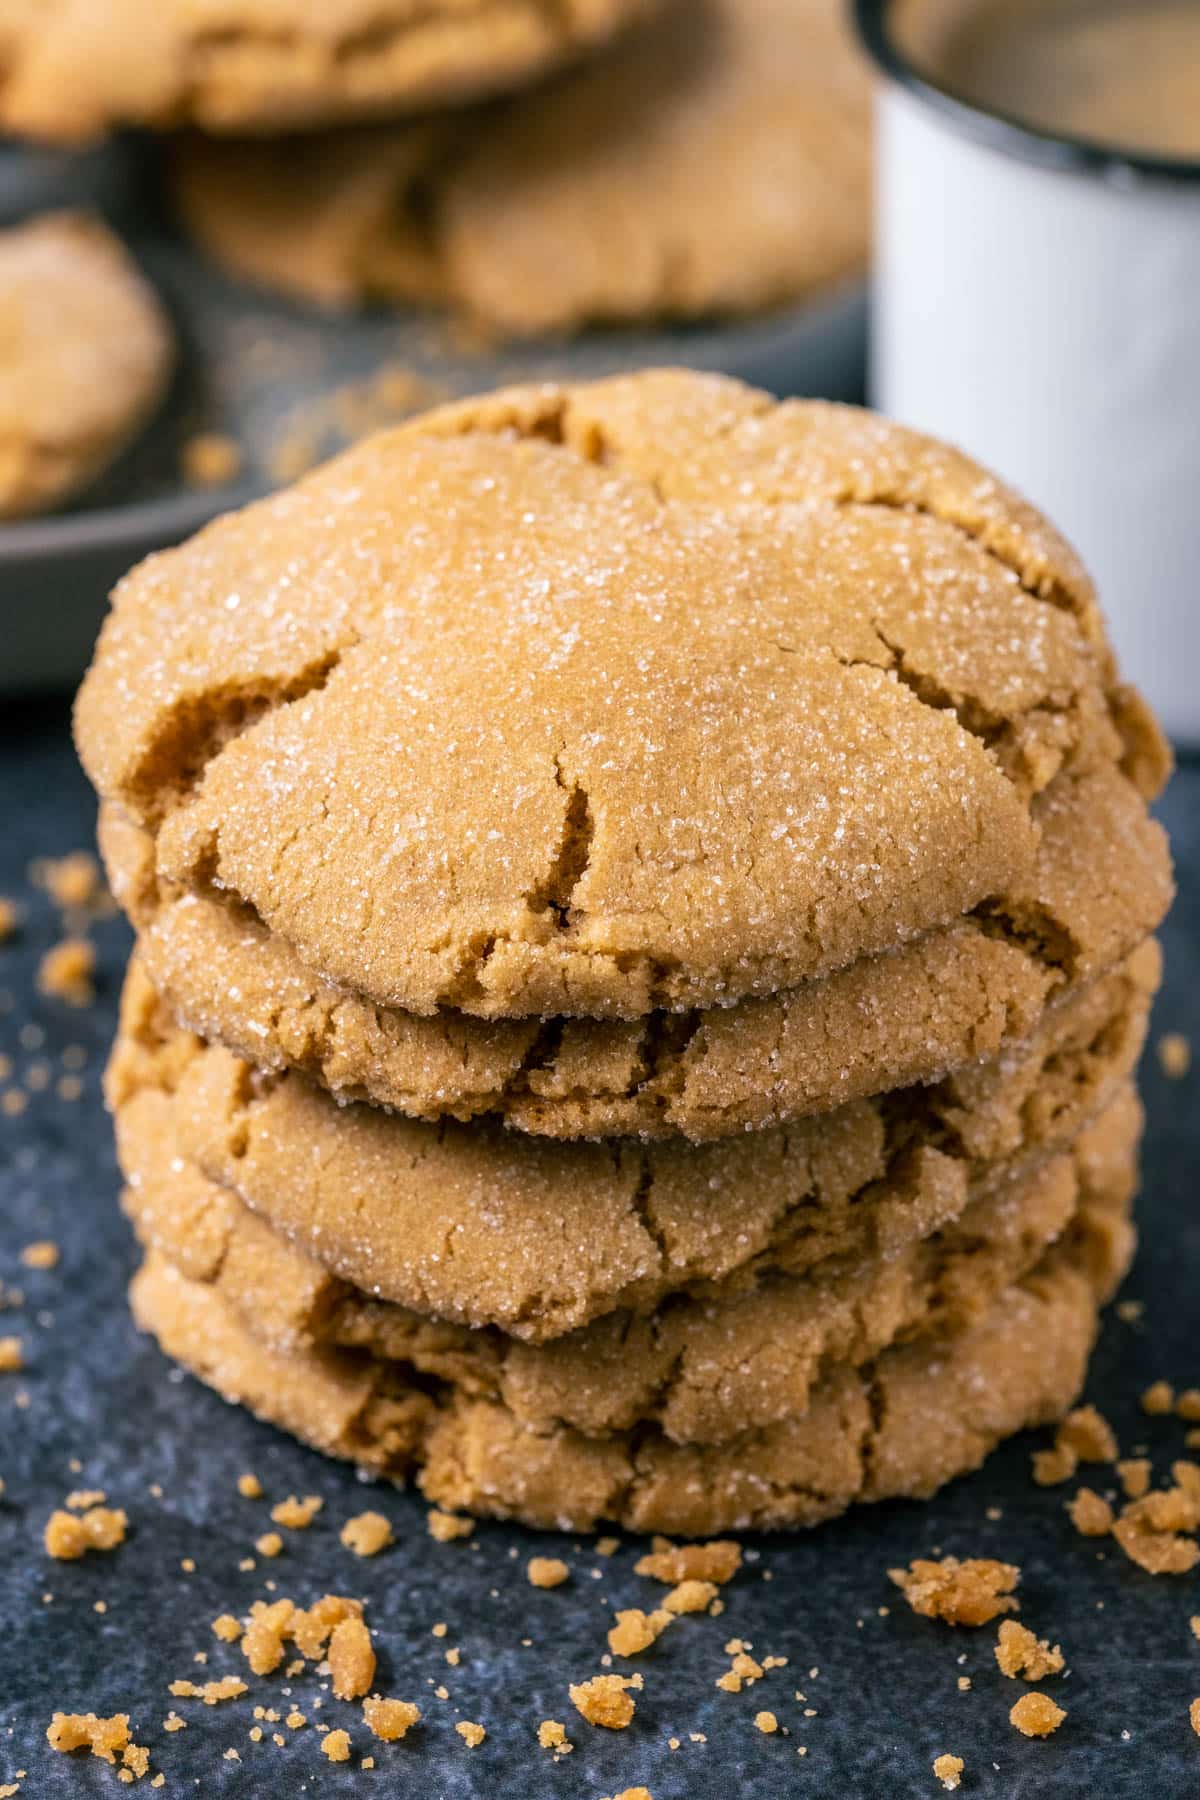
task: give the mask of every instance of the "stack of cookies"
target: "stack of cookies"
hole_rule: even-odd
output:
[[[119,588],[76,711],[79,749],[102,798],[101,843],[115,891],[139,929],[109,1080],[130,1219],[145,1250],[133,1310],[166,1351],[227,1397],[363,1469],[418,1482],[438,1505],[578,1530],[601,1522],[683,1533],[816,1522],[859,1500],[930,1492],[1021,1427],[1059,1415],[1080,1388],[1100,1306],[1127,1267],[1140,1114],[1132,1078],[1159,969],[1153,933],[1171,894],[1167,846],[1145,809],[1167,769],[1154,721],[1117,677],[1087,576],[1041,517],[960,455],[857,410],[770,398],[722,379],[660,372],[586,387],[515,390],[448,408],[366,441],[301,482],[142,565]]]

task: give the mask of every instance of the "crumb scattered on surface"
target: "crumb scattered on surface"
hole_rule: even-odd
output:
[[[94,1713],[74,1714],[55,1712],[45,1735],[51,1748],[66,1754],[83,1749],[111,1765],[116,1763],[119,1757],[124,1768],[129,1770],[131,1778],[139,1778],[148,1768],[148,1751],[131,1740],[129,1715],[120,1713],[103,1719]]]
[[[558,1558],[538,1556],[531,1558],[527,1566],[527,1577],[530,1584],[537,1588],[548,1589],[562,1585],[569,1579],[570,1571],[566,1562]]]
[[[214,432],[202,432],[188,439],[183,446],[181,457],[182,476],[188,486],[198,488],[213,488],[230,484],[240,475],[244,462],[243,452],[236,440],[226,434]]]
[[[320,1496],[309,1495],[301,1499],[294,1495],[290,1495],[285,1499],[279,1502],[271,1509],[270,1516],[275,1523],[293,1530],[306,1530],[325,1503]]]
[[[1062,1420],[1056,1431],[1056,1445],[1072,1449],[1080,1462],[1114,1462],[1120,1454],[1115,1434],[1108,1422],[1094,1405],[1086,1405],[1075,1409]]]
[[[185,1679],[172,1681],[168,1690],[175,1698],[199,1698],[208,1706],[214,1706],[222,1702],[237,1698],[248,1691],[246,1683],[238,1677],[230,1675],[197,1684]]]
[[[90,1005],[95,997],[94,979],[96,959],[95,949],[88,940],[76,937],[65,939],[45,953],[40,963],[37,976],[38,990],[45,995],[79,1007]]]
[[[398,1741],[404,1738],[409,1730],[421,1720],[420,1708],[414,1704],[398,1699],[373,1696],[363,1701],[363,1715],[366,1723],[375,1736],[386,1742]]]
[[[1050,1646],[1047,1640],[1037,1638],[1033,1632],[1014,1620],[1006,1619],[1000,1624],[995,1652],[996,1661],[1003,1674],[1010,1678],[1020,1677],[1031,1682],[1041,1681],[1051,1674],[1062,1672],[1064,1660],[1060,1645]]]
[[[394,1540],[394,1531],[389,1521],[383,1514],[368,1510],[347,1520],[343,1526],[340,1535],[341,1544],[360,1557],[372,1557],[388,1547]]]
[[[34,885],[46,892],[54,904],[65,913],[108,908],[110,900],[97,857],[89,850],[81,849],[57,858],[38,859],[31,865],[30,875]]]
[[[251,1499],[261,1498],[263,1494],[263,1488],[261,1482],[257,1476],[251,1472],[245,1472],[238,1477],[237,1484],[238,1493],[244,1498]]]
[[[15,935],[18,929],[20,921],[19,911],[12,901],[0,896],[0,944],[5,943]]]
[[[60,1250],[58,1244],[51,1240],[39,1240],[26,1245],[21,1253],[21,1263],[28,1268],[38,1270],[50,1270],[56,1267],[60,1260]]]
[[[1071,1479],[1076,1472],[1079,1460],[1074,1450],[1068,1446],[1056,1444],[1053,1448],[1036,1450],[1031,1457],[1033,1480],[1040,1486],[1059,1485]]]
[[[538,1727],[538,1741],[540,1746],[560,1754],[570,1753],[574,1746],[567,1737],[564,1723],[548,1719],[542,1721]]]
[[[284,1548],[284,1541],[278,1532],[270,1532],[260,1535],[255,1541],[255,1549],[262,1556],[269,1559],[273,1559],[279,1556]]]
[[[681,1582],[664,1597],[663,1606],[668,1613],[683,1615],[706,1610],[717,1597],[718,1591],[716,1583],[689,1578]]]
[[[1159,1037],[1157,1048],[1158,1059],[1164,1075],[1173,1080],[1181,1080],[1187,1076],[1191,1065],[1191,1048],[1189,1039],[1180,1032],[1168,1032]]]
[[[374,1681],[376,1658],[369,1631],[361,1617],[351,1616],[340,1621],[333,1630],[327,1651],[333,1691],[338,1698],[351,1701],[368,1694]]]
[[[124,1510],[93,1506],[80,1515],[57,1509],[51,1514],[44,1531],[44,1546],[49,1555],[59,1560],[77,1560],[92,1550],[103,1552],[111,1551],[124,1541],[129,1522]]]
[[[762,1734],[769,1735],[776,1733],[779,1729],[778,1720],[775,1714],[768,1710],[762,1710],[755,1714],[754,1722],[755,1726]]]
[[[1200,1420],[1200,1388],[1193,1387],[1184,1390],[1178,1394],[1176,1402],[1176,1411],[1178,1416],[1185,1421],[1192,1422]]]
[[[443,1511],[439,1509],[432,1509],[427,1516],[427,1527],[430,1535],[438,1541],[444,1543],[469,1538],[475,1530],[475,1519]]]
[[[614,1622],[607,1635],[608,1646],[615,1655],[629,1657],[639,1654],[652,1645],[672,1622],[672,1614],[662,1608],[648,1614],[640,1608],[617,1611]]]
[[[25,1366],[23,1348],[20,1338],[9,1335],[0,1337],[0,1373],[14,1373],[21,1372]]]
[[[243,1628],[239,1620],[233,1615],[227,1613],[220,1615],[212,1621],[211,1628],[214,1634],[219,1640],[229,1643],[235,1642],[241,1637]]]
[[[321,1750],[329,1761],[337,1763],[349,1761],[351,1749],[351,1741],[347,1732],[343,1729],[336,1729],[328,1732],[321,1740]]]
[[[944,1753],[935,1758],[932,1766],[934,1775],[946,1790],[953,1792],[960,1787],[962,1774],[965,1766],[963,1758],[949,1753]]]
[[[1027,1737],[1041,1737],[1049,1735],[1055,1731],[1067,1716],[1066,1712],[1047,1696],[1034,1690],[1023,1695],[1013,1706],[1009,1715],[1010,1721],[1017,1730]]]
[[[715,1540],[705,1543],[674,1545],[668,1540],[656,1537],[651,1551],[641,1556],[635,1565],[636,1574],[650,1577],[673,1587],[687,1580],[700,1580],[722,1585],[730,1581],[740,1568],[742,1556],[740,1545],[730,1540]]]
[[[1200,1736],[1200,1696],[1192,1701],[1189,1710],[1189,1716],[1191,1725],[1194,1732]]]
[[[889,1577],[902,1591],[911,1609],[922,1616],[940,1619],[953,1625],[979,1626],[1003,1612],[1020,1610],[1012,1591],[1021,1577],[1018,1567],[991,1559],[965,1559],[949,1556],[937,1561],[916,1558],[907,1569],[889,1570]]]
[[[588,1723],[610,1729],[625,1729],[631,1723],[636,1709],[631,1690],[639,1690],[643,1684],[640,1675],[626,1677],[605,1673],[580,1684],[572,1684],[569,1688],[569,1697],[579,1713]]]
[[[1083,1536],[1096,1537],[1107,1535],[1112,1529],[1114,1518],[1113,1508],[1108,1501],[1087,1486],[1080,1488],[1068,1504],[1068,1513],[1076,1530]]]
[[[478,1747],[485,1739],[487,1734],[485,1728],[477,1722],[469,1721],[459,1721],[455,1726],[455,1731],[469,1748]]]
[[[1152,1473],[1152,1466],[1148,1458],[1132,1458],[1117,1462],[1116,1471],[1127,1499],[1139,1499],[1148,1492]]]
[[[1162,1379],[1151,1384],[1141,1395],[1141,1404],[1143,1411],[1152,1416],[1164,1415],[1173,1411],[1175,1404],[1175,1393],[1172,1385]]]

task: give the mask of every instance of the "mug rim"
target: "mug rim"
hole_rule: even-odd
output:
[[[1094,175],[1118,182],[1137,176],[1179,184],[1200,183],[1200,159],[1145,154],[1098,139],[1040,129],[1003,110],[983,106],[923,72],[901,51],[889,26],[895,0],[852,0],[853,16],[860,41],[878,68],[898,86],[918,98],[960,133],[1006,155],[1069,173]]]

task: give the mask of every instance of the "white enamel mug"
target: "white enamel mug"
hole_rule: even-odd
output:
[[[855,0],[861,36],[886,77],[877,100],[877,208],[871,375],[871,401],[888,415],[959,445],[1033,500],[1075,544],[1096,581],[1125,674],[1142,688],[1173,738],[1200,744],[1200,164],[1136,156],[1031,129],[959,99],[914,65],[896,33],[896,0]]]

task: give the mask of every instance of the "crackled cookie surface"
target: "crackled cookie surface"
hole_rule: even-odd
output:
[[[949,1191],[943,1209],[914,1210],[908,1229],[875,1254],[832,1258],[810,1276],[771,1274],[734,1292],[670,1298],[645,1317],[619,1312],[552,1342],[531,1346],[494,1330],[468,1331],[372,1298],[329,1275],[319,1260],[320,1240],[311,1255],[259,1219],[229,1189],[208,1181],[171,1151],[144,1113],[122,1137],[131,1176],[123,1204],[144,1246],[161,1252],[185,1274],[215,1286],[253,1336],[269,1347],[355,1349],[443,1381],[472,1396],[500,1399],[524,1425],[541,1431],[565,1424],[592,1437],[653,1421],[673,1443],[717,1443],[804,1411],[824,1372],[838,1362],[857,1368],[893,1343],[967,1327],[984,1314],[1001,1290],[1028,1273],[1056,1241],[1102,1210],[1123,1219],[1135,1184],[1140,1111],[1127,1087],[1072,1150],[1043,1160],[1028,1174],[1000,1179],[955,1215]]]
[[[163,394],[172,365],[173,341],[165,311],[119,242],[97,218],[61,212],[0,232],[0,518],[15,518],[48,510],[96,477],[139,430]]]
[[[156,877],[183,892],[220,893],[284,940],[311,971],[381,1004],[419,1014],[639,1016],[656,1007],[704,1007],[795,985],[975,915],[1015,942],[1042,835],[1034,804],[1056,774],[1121,765],[1151,792],[1165,766],[1156,733],[1115,680],[1090,588],[1073,555],[1037,515],[958,455],[853,409],[771,400],[725,380],[665,372],[574,389],[526,389],[446,409],[359,446],[291,490],[218,522],[181,549],[151,559],[121,585],[76,710],[80,753],[103,796],[153,833]]]
[[[340,1108],[298,1076],[263,1077],[232,1055],[171,1028],[136,962],[127,987],[119,1042],[108,1081],[123,1166],[131,1182],[184,1157],[211,1182],[233,1189],[260,1217],[335,1274],[368,1294],[462,1326],[495,1326],[534,1344],[558,1337],[619,1308],[645,1312],[676,1291],[736,1293],[770,1270],[799,1275],[830,1260],[893,1255],[957,1217],[972,1200],[1065,1147],[1127,1078],[1139,1051],[1157,971],[1157,950],[1150,944],[1129,965],[1057,1010],[1022,1051],[931,1088],[857,1103],[787,1129],[738,1135],[713,1144],[553,1143],[483,1125],[434,1127],[359,1106]]]
[[[252,279],[336,305],[368,298],[447,301],[503,333],[524,334],[575,327],[588,321],[746,311],[786,302],[855,275],[865,266],[869,231],[869,85],[867,71],[837,0],[675,0],[602,58],[507,104],[408,125],[276,145],[189,143],[179,157],[177,186],[186,221],[215,258]]]
[[[296,1068],[344,1099],[369,1101],[418,1118],[497,1116],[520,1130],[553,1137],[680,1134],[697,1141],[778,1123],[942,1075],[1027,1036],[1051,1001],[1117,964],[1158,922],[1171,893],[1164,842],[1132,784],[1112,767],[1082,777],[1059,776],[1033,806],[1041,835],[1032,882],[1009,902],[1022,924],[1011,942],[994,935],[988,918],[970,919],[780,994],[683,1014],[651,1013],[641,1020],[481,1020],[447,1008],[432,1018],[380,1007],[314,974],[281,938],[217,892],[170,895],[154,880],[152,835],[110,811],[101,818],[101,842],[112,887],[139,928],[142,965],[180,1023],[264,1069]]]
[[[7,0],[0,17],[0,121],[8,131],[71,141],[120,125],[174,126],[188,121],[211,131],[281,131],[459,100],[524,81],[605,38],[650,5],[651,0],[268,0],[37,0]]]
[[[1081,1385],[1097,1322],[1097,1309],[1127,1265],[1132,1238],[1121,1212],[1102,1207],[1023,1279],[1001,1293],[978,1321],[961,1332],[890,1349],[860,1369],[836,1363],[811,1392],[806,1410],[718,1445],[675,1444],[653,1425],[595,1438],[567,1426],[533,1430],[498,1400],[419,1382],[401,1368],[358,1353],[270,1349],[254,1337],[218,1289],[182,1274],[161,1253],[151,1252],[131,1288],[135,1316],[167,1352],[224,1395],[330,1453],[401,1480],[416,1474],[428,1497],[441,1505],[563,1529],[587,1529],[608,1520],[639,1530],[701,1535],[717,1530],[816,1524],[858,1501],[931,1493],[946,1480],[977,1466],[1002,1437],[1065,1412]]]

